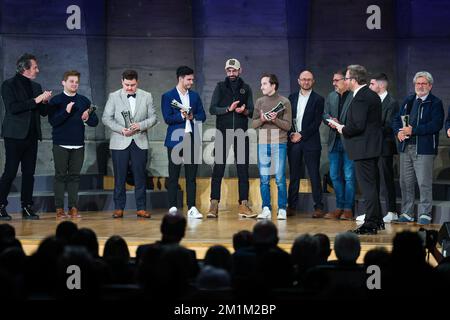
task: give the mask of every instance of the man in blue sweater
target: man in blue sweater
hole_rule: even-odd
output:
[[[393,121],[392,127],[395,135],[399,141],[400,163],[400,183],[402,198],[402,213],[398,221],[402,223],[414,222],[415,181],[417,181],[420,193],[420,201],[418,207],[418,224],[426,225],[432,222],[432,188],[434,159],[438,151],[439,139],[439,131],[443,128],[444,116],[443,102],[431,93],[433,78],[431,74],[425,71],[415,73],[414,79],[415,94],[407,97],[402,104],[399,112]],[[404,120],[408,116],[408,123]]]
[[[78,71],[72,70],[64,73],[62,84],[64,91],[50,100],[48,117],[52,127],[53,151],[55,171],[54,186],[54,191],[56,214],[56,218],[65,218],[69,216],[72,218],[77,218],[81,217],[78,212],[77,204],[80,174],[84,159],[84,149],[85,125],[93,127],[98,126],[98,119],[95,113],[90,109],[91,103],[88,98],[77,93],[79,85],[80,75]],[[64,211],[64,195],[67,184],[69,214]]]

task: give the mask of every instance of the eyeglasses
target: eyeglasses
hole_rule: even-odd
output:
[[[349,78],[346,77],[342,79],[346,80],[345,81],[353,79],[356,79],[353,77],[347,77]]]
[[[427,82],[425,83],[424,81],[423,83],[421,82],[422,83],[416,82],[415,85],[418,86],[426,86],[430,84]]]
[[[338,82],[345,79],[346,78],[341,78],[339,79],[333,79],[332,81],[333,83]]]

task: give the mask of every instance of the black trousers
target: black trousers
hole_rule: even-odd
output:
[[[288,157],[290,176],[288,195],[288,207],[295,209],[297,206],[300,181],[302,174],[302,163],[304,159],[310,179],[312,190],[315,209],[323,209],[321,180],[320,175],[320,160],[321,152],[320,150],[310,151],[305,151],[302,142],[298,143],[288,143]]]
[[[189,134],[184,137],[182,144],[182,148],[174,147],[176,148],[168,148],[169,171],[168,184],[168,189],[169,207],[177,207],[178,182],[182,165],[184,164],[186,182],[187,204],[189,209],[196,205],[196,179],[198,166],[195,162],[194,153],[196,149],[193,142],[193,134]]]
[[[219,139],[215,141],[215,161],[212,174],[211,187],[211,194],[209,198],[220,201],[221,197],[221,184],[224,174],[227,159],[231,145],[233,143],[234,156],[234,160],[236,164],[238,179],[239,201],[248,200],[249,190],[249,140],[248,135],[244,138],[234,136],[235,138],[223,139],[227,141],[222,141]],[[226,137],[226,133],[219,131],[222,133],[222,137]]]
[[[64,208],[64,194],[67,187],[68,199],[68,208],[77,207],[78,193],[79,190],[80,174],[84,160],[84,147],[76,149],[70,149],[64,148],[55,144],[53,146],[53,154],[55,171],[54,186],[55,208]]]
[[[381,193],[386,202],[387,206],[387,212],[397,212],[396,203],[396,194],[394,178],[393,161],[393,155],[390,156],[383,156],[379,158],[378,165],[380,173],[380,187]]]
[[[34,204],[32,200],[34,184],[34,175],[36,166],[38,141],[37,136],[31,135],[24,139],[4,138],[5,152],[5,166],[3,174],[0,180],[0,204],[6,206],[8,203],[7,198],[11,190],[11,186],[17,174],[19,163],[21,166],[22,177],[21,194],[21,200],[22,206],[30,205]]]
[[[366,209],[364,226],[372,228],[376,228],[382,221],[383,216],[382,214],[379,196],[380,182],[378,164],[379,159],[378,157],[370,159],[355,160],[355,171],[358,184],[365,202]]]

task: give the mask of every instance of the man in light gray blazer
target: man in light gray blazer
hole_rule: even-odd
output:
[[[126,202],[126,191],[125,186],[128,169],[130,165],[135,184],[135,193],[137,216],[143,218],[150,218],[151,214],[146,209],[146,169],[148,144],[147,130],[156,124],[156,117],[151,93],[138,89],[138,75],[136,71],[132,70],[127,70],[122,73],[122,88],[110,94],[103,114],[102,121],[104,125],[111,129],[110,146],[113,164],[115,185],[114,190],[114,200],[115,210],[112,218],[122,218]]]

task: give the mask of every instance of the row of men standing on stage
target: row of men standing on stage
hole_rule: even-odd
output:
[[[278,220],[296,213],[302,162],[306,164],[311,182],[314,204],[313,218],[352,219],[356,187],[355,172],[366,204],[363,233],[371,233],[384,227],[379,200],[379,172],[381,173],[388,206],[384,222],[398,219],[401,223],[413,221],[414,182],[417,177],[421,194],[418,222],[424,224],[431,222],[431,194],[433,159],[437,152],[438,136],[444,117],[442,102],[430,93],[433,83],[433,77],[428,72],[419,72],[414,78],[416,95],[407,98],[400,108],[387,91],[388,79],[384,74],[373,76],[370,82],[366,70],[360,66],[350,66],[345,70],[336,72],[333,77],[334,90],[325,100],[313,90],[315,76],[309,71],[301,72],[298,79],[299,90],[286,98],[277,93],[279,84],[275,74],[264,74],[261,78],[262,97],[254,105],[250,86],[240,77],[242,70],[239,60],[229,58],[225,65],[226,79],[216,84],[209,112],[216,117],[216,137],[221,136],[225,140],[215,139],[215,161],[211,183],[210,207],[206,217],[218,218],[221,195],[221,183],[229,150],[233,144],[239,182],[239,215],[243,217],[266,219],[271,218],[270,177],[274,173],[278,190]],[[5,142],[6,160],[4,173],[0,181],[0,219],[11,219],[6,210],[8,193],[20,163],[22,167],[22,213],[24,219],[39,219],[32,207],[33,179],[37,153],[37,140],[42,139],[40,128],[40,116],[49,115],[49,121],[52,126],[53,152],[55,163],[55,205],[58,217],[78,217],[77,198],[80,172],[84,157],[84,125],[97,126],[98,120],[89,100],[77,93],[80,75],[77,71],[67,71],[62,78],[63,93],[51,98],[52,94],[33,81],[39,72],[36,57],[26,54],[17,61],[17,75],[2,84],[2,94],[6,111],[2,131]],[[114,194],[114,218],[123,218],[126,201],[125,185],[128,168],[131,167],[135,184],[136,216],[149,219],[151,215],[146,209],[146,170],[148,142],[147,131],[157,123],[151,94],[138,88],[138,73],[127,69],[122,75],[122,88],[110,94],[101,120],[111,131],[110,147],[113,161],[115,185]],[[194,70],[182,65],[176,72],[177,85],[162,96],[161,107],[164,120],[168,126],[165,143],[169,161],[169,177],[168,182],[170,211],[176,210],[178,183],[181,165],[185,165],[188,217],[203,218],[195,204],[197,167],[195,147],[202,144],[196,128],[206,117],[201,98],[191,88],[194,82]],[[253,128],[259,128],[258,155],[258,166],[261,178],[260,189],[263,205],[260,214],[256,213],[249,207],[249,142],[246,133],[251,118]],[[330,126],[328,144],[331,178],[336,194],[336,210],[328,213],[323,211],[322,188],[319,170],[321,150],[319,127],[322,122]],[[402,215],[397,217],[393,176],[393,156],[396,150],[395,138],[400,142],[400,175],[402,195]],[[290,165],[290,183],[287,191],[285,173],[286,156]],[[64,209],[64,190],[66,186],[69,196],[68,215]],[[403,115],[410,115],[409,127],[402,124]],[[280,101],[283,106],[282,111],[270,112]],[[190,109],[173,108],[174,101]],[[446,120],[446,132],[450,137],[450,119]],[[230,129],[232,139],[227,139]]]

